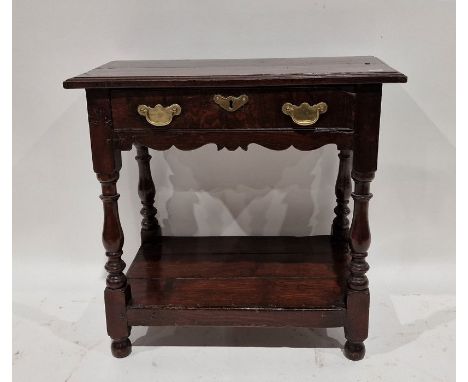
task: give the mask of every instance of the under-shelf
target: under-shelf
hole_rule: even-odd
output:
[[[344,326],[346,282],[348,267],[348,252],[346,246],[334,244],[329,236],[285,237],[173,237],[161,236],[154,243],[142,245],[127,274],[132,296],[127,312],[130,325],[200,325],[265,326],[300,326],[321,327]]]

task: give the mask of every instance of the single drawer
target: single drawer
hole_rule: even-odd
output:
[[[111,95],[114,130],[150,130],[187,129],[236,130],[255,129],[259,130],[278,129],[296,130],[301,129],[353,129],[354,119],[355,94],[351,91],[320,87],[316,88],[289,88],[273,89],[269,88],[253,89],[230,88],[226,89],[215,88],[173,90],[133,89],[112,90]]]

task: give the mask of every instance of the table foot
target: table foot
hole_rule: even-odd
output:
[[[117,358],[123,358],[127,356],[131,353],[132,346],[130,341],[128,337],[123,339],[116,340],[112,340],[111,347],[112,355]]]
[[[365,354],[365,346],[363,342],[356,342],[346,341],[344,348],[344,353],[347,358],[353,361],[358,361],[363,359]]]

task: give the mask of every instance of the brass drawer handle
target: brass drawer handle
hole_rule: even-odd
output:
[[[327,104],[324,102],[320,102],[312,106],[309,103],[305,102],[298,106],[294,105],[290,103],[283,104],[282,108],[282,112],[292,118],[293,122],[301,126],[309,126],[315,124],[318,120],[320,115],[326,112],[328,108]]]
[[[181,111],[181,107],[177,104],[173,104],[164,108],[161,104],[157,104],[154,108],[143,105],[139,105],[137,109],[138,113],[146,118],[146,119],[151,125],[158,126],[164,126],[168,125],[172,122],[173,116],[180,115]]]
[[[218,94],[213,97],[214,102],[225,110],[231,112],[233,112],[239,109],[243,106],[248,102],[248,96],[244,94],[241,95],[237,97],[231,96],[225,97],[221,95]]]

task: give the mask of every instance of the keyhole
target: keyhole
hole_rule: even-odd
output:
[[[232,109],[233,109],[233,100],[229,100],[229,108]]]

